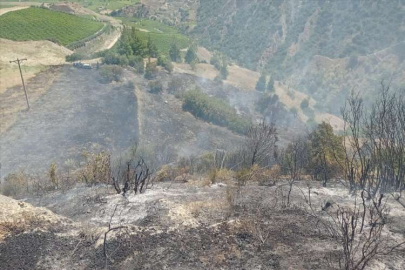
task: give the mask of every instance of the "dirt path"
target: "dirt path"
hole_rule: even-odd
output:
[[[121,34],[120,30],[115,36],[114,38],[109,40],[109,43],[106,42],[106,46],[103,48],[105,49],[103,50],[112,48],[119,39],[121,35]]]
[[[4,8],[0,9],[0,16],[12,11],[15,11],[25,9],[30,7],[28,6],[15,6],[17,7]]]
[[[137,105],[138,123],[138,132],[139,140],[141,140],[143,136],[143,124],[144,120],[143,109],[143,96],[142,92],[137,85],[135,85],[134,92],[137,98],[137,102],[138,106]]]
[[[90,10],[84,8],[89,14],[93,15],[99,19],[108,23],[113,27],[116,29],[110,33],[101,35],[98,42],[96,40],[95,43],[95,47],[93,48],[93,52],[97,52],[105,50],[112,48],[119,39],[121,37],[122,29],[122,25],[120,21],[115,19],[115,18],[105,15],[100,14]]]
[[[132,88],[125,84],[103,84],[99,82],[98,72],[94,70],[83,70],[67,66],[62,69],[62,74],[54,82],[46,93],[35,102],[31,104],[31,109],[17,114],[17,119],[7,132],[0,135],[0,148],[1,175],[5,177],[8,173],[23,169],[32,173],[43,171],[54,161],[61,165],[69,158],[75,159],[80,157],[83,150],[94,151],[107,150],[113,152],[121,152],[128,148],[138,137],[137,102]]]

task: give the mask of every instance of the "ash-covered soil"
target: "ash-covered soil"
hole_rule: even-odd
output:
[[[276,194],[277,187],[259,186],[254,184],[243,187],[231,208],[227,196],[233,187],[232,183],[198,187],[195,180],[191,180],[187,183],[159,183],[145,193],[136,195],[131,193],[125,197],[115,194],[112,188],[106,186],[90,187],[83,186],[64,192],[60,191],[36,198],[30,198],[27,202],[50,209],[55,213],[53,219],[48,215],[48,220],[60,222],[30,223],[16,231],[9,230],[5,238],[0,243],[0,264],[7,265],[6,269],[104,269],[187,269],[331,269],[328,261],[331,255],[339,253],[339,245],[317,226],[316,221],[308,214],[301,191],[297,188],[293,189],[291,207],[287,208],[280,207]],[[321,187],[316,183],[312,183],[312,205],[317,213],[322,213],[322,206],[327,200],[342,205],[351,203],[355,199],[339,186],[328,188]],[[398,220],[393,224],[402,228],[400,232],[389,225],[386,232],[399,240],[404,239],[405,209],[392,200],[388,201],[391,211],[390,217]],[[400,255],[379,257],[366,269],[403,269],[405,262]],[[109,227],[118,228],[108,234],[105,249],[107,260],[104,254],[104,236]],[[298,183],[300,189],[305,190],[306,183]],[[256,224],[260,230],[251,229],[252,224]],[[23,209],[38,209],[28,207],[25,201]],[[265,241],[260,240],[265,235]]]
[[[149,92],[148,81],[141,76],[129,72],[125,78],[134,82],[139,105],[139,136],[141,144],[154,147],[156,151],[166,156],[169,160],[165,160],[166,163],[176,161],[176,157],[182,156],[199,155],[205,152],[215,149],[224,149],[229,150],[236,149],[243,141],[243,137],[230,131],[226,128],[217,126],[196,118],[191,114],[182,110],[182,102],[179,96],[182,92],[200,87],[206,93],[214,92],[224,94],[223,90],[213,83],[203,84],[201,78],[184,74],[180,74],[172,75],[162,71],[158,75],[157,80],[162,82],[164,91],[160,94],[153,94]],[[175,78],[181,82],[181,88],[178,92],[169,90],[168,84]]]
[[[7,131],[0,135],[1,153],[0,158],[2,174],[4,176],[11,172],[15,172],[23,168],[28,173],[38,172],[47,168],[53,162],[62,163],[71,158],[78,158],[83,150],[94,151],[107,150],[113,152],[125,151],[138,137],[137,101],[133,88],[127,84],[101,84],[97,70],[76,69],[71,66],[66,66],[62,68],[60,76],[54,80],[47,92],[31,104],[30,111],[20,111],[14,123]]]
[[[136,143],[152,157],[158,165],[174,162],[180,157],[198,155],[217,149],[235,150],[243,143],[243,137],[225,128],[214,125],[198,119],[189,113],[182,110],[181,93],[198,87],[207,94],[224,100],[236,109],[237,113],[256,122],[262,120],[262,116],[255,111],[255,102],[261,98],[259,93],[243,91],[227,84],[221,84],[189,74],[169,74],[160,70],[156,79],[163,83],[163,93],[153,94],[149,92],[149,81],[129,70],[124,70],[120,83],[102,84],[98,70],[76,69],[69,65],[48,70],[28,82],[28,91],[31,102],[31,110],[17,110],[25,107],[25,99],[19,87],[8,89],[1,107],[3,111],[12,110],[4,116],[7,126],[0,135],[1,153],[1,176],[22,170],[29,174],[45,172],[54,161],[62,169],[68,159],[74,160],[75,165],[80,165],[83,149],[91,152],[108,151],[116,157],[124,153]],[[284,115],[279,124],[279,135],[281,145],[300,129],[299,121]],[[169,86],[174,79],[180,83],[179,90],[173,91]],[[16,100],[20,106],[15,107]]]

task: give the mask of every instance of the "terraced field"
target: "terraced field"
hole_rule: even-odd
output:
[[[103,27],[102,23],[92,20],[64,13],[52,11],[47,9],[31,7],[31,8],[10,12],[0,16],[0,38],[3,38],[17,41],[40,40],[47,40],[57,41],[62,45],[66,45],[85,38],[97,32]]]
[[[100,0],[85,1],[79,0],[71,0],[68,2],[72,2],[77,3],[86,8],[90,9],[94,11],[107,10],[114,10],[119,9],[123,7],[135,4],[139,2],[141,0],[108,0],[110,1]],[[18,3],[25,3],[23,2],[32,3],[47,3],[51,4],[60,2],[64,2],[63,1],[57,0],[30,0],[26,1],[21,1]],[[1,0],[2,2],[9,2],[14,3],[18,1],[16,0]],[[0,9],[1,7],[2,5],[0,5]]]
[[[118,19],[122,20],[123,24],[129,26],[134,27],[141,30],[139,33],[140,38],[146,41],[150,35],[152,40],[156,45],[159,51],[164,54],[168,54],[168,52],[173,41],[175,39],[178,45],[182,49],[187,48],[189,44],[189,39],[183,35],[175,28],[156,21],[143,19],[134,18],[118,17]]]

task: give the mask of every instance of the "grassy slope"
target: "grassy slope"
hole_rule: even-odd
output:
[[[159,51],[159,52],[167,55],[174,38],[181,49],[187,48],[189,43],[189,39],[185,36],[179,33],[179,31],[175,28],[156,21],[134,18],[130,18],[118,17],[116,18],[122,20],[124,24],[135,28],[147,30],[148,32],[139,31],[139,36],[146,42],[150,34],[152,40],[156,45]]]
[[[31,8],[8,13],[0,16],[0,38],[3,38],[18,41],[36,40],[55,39],[59,40],[62,45],[66,45],[75,41],[83,39],[95,33],[103,27],[101,23],[72,15],[40,8]]]

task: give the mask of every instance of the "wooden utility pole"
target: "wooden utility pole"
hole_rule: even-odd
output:
[[[20,63],[27,60],[26,58],[24,59],[18,59],[17,57],[17,60],[11,61],[9,62],[12,63],[17,63],[19,68],[20,73],[22,82],[25,95],[28,109],[29,111],[30,107],[29,104],[28,97],[23,76],[21,68]]]

